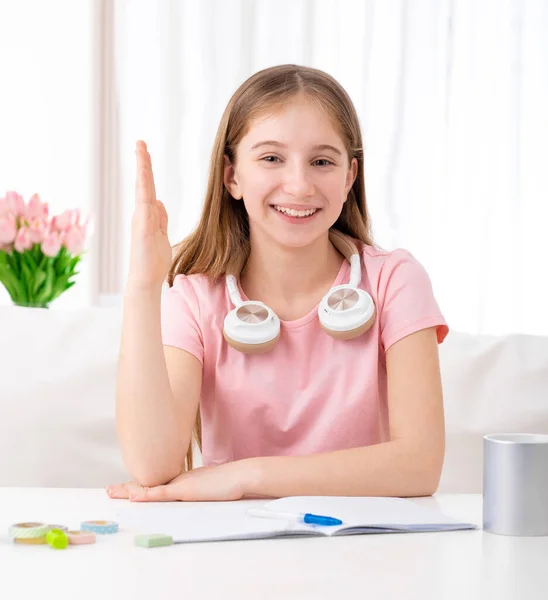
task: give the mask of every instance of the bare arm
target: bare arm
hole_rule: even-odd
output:
[[[201,385],[201,365],[197,358],[182,350],[170,347],[163,349],[161,331],[161,290],[172,260],[172,250],[167,236],[168,218],[164,205],[157,199],[150,156],[144,142],[138,141],[136,149],[137,161],[135,195],[135,208],[133,216],[129,275],[124,298],[122,337],[119,359],[116,398],[116,424],[122,455],[128,471],[138,484],[150,486],[163,484],[177,476],[183,468],[197,411]]]
[[[243,485],[246,494],[271,497],[302,495],[334,495],[395,496],[399,497],[432,495],[438,487],[445,451],[445,434],[441,379],[435,330],[431,328],[410,335],[394,344],[387,353],[388,397],[390,421],[390,441],[376,445],[316,454],[300,457],[271,457],[247,459],[246,480]]]
[[[192,355],[180,349],[162,346],[160,320],[160,293],[146,292],[127,292],[124,301],[124,313],[121,350],[119,359],[116,404],[116,417],[118,436],[125,464],[132,477],[141,485],[152,486],[168,482],[181,472],[190,442],[199,402],[202,372],[201,363]]]

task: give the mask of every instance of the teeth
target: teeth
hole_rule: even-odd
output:
[[[317,210],[316,208],[305,210],[300,210],[298,211],[294,209],[290,209],[274,205],[274,208],[278,211],[293,217],[305,217],[314,214]]]

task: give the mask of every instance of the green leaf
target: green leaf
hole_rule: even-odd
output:
[[[26,305],[29,301],[29,297],[27,285],[27,279],[25,275],[23,270],[24,262],[21,253],[16,253],[18,261],[18,278],[20,283],[20,287],[22,292],[22,302]]]
[[[8,293],[14,302],[17,300],[17,286],[15,285],[13,273],[8,258],[8,253],[5,251],[0,251],[0,281],[4,286],[8,292]]]
[[[61,247],[61,248],[55,259],[54,267],[58,275],[64,273],[70,257],[70,255],[67,255],[66,247]]]
[[[0,270],[0,279],[5,286],[12,300],[17,303],[22,303],[25,299],[25,291],[22,284],[12,271],[10,267],[2,267]]]
[[[46,279],[46,272],[42,269],[38,269],[35,274],[33,286],[32,291],[33,296],[35,296]]]
[[[54,285],[52,292],[52,299],[58,297],[66,288],[66,286],[68,282],[68,278],[66,276],[62,276],[57,278]]]
[[[37,264],[33,256],[31,251],[26,251],[21,255],[22,257],[22,264],[26,264],[31,270],[32,272],[36,271],[37,267]]]
[[[52,300],[56,298],[73,286],[77,282],[69,281],[65,278],[57,282],[51,298]]]
[[[22,282],[25,287],[27,294],[27,299],[30,303],[32,301],[33,275],[32,271],[25,262],[23,259],[21,263],[23,277],[22,278]]]
[[[71,255],[67,253],[57,267],[57,273],[67,275],[69,276],[74,273],[74,270],[80,260],[80,256],[71,257]]]
[[[21,254],[21,269],[23,282],[27,291],[27,297],[29,304],[32,304],[34,295],[35,281],[35,277],[37,270],[37,265],[32,255],[31,251],[26,251]]]
[[[76,266],[80,260],[82,258],[78,255],[71,259],[69,265],[70,263],[71,270],[73,270]]]
[[[0,269],[0,281],[4,286],[8,292],[8,293],[14,302],[17,300],[18,294],[16,283],[13,280],[13,275],[10,270],[1,266]]]
[[[42,288],[35,298],[35,302],[38,304],[43,304],[51,300],[51,296],[55,279],[55,271],[53,267],[53,258],[49,258],[46,262],[46,279]]]
[[[7,261],[16,277],[19,277],[20,273],[19,265],[18,260],[18,253],[14,251],[7,254]]]

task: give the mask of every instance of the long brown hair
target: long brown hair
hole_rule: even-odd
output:
[[[246,262],[250,249],[248,217],[243,202],[234,200],[224,185],[224,155],[235,165],[238,144],[245,135],[254,119],[266,113],[273,113],[296,96],[301,96],[325,110],[338,128],[350,161],[356,157],[358,164],[358,173],[334,228],[367,244],[372,245],[370,222],[366,204],[363,161],[362,137],[357,113],[348,94],[332,76],[318,69],[290,64],[272,67],[259,71],[246,80],[232,96],[221,118],[211,154],[207,190],[199,223],[190,235],[174,247],[174,259],[166,281],[171,287],[177,274],[206,274],[216,281],[228,272],[238,272]],[[194,435],[201,451],[201,417],[198,409]],[[186,470],[193,469],[193,455],[191,442],[186,459]]]

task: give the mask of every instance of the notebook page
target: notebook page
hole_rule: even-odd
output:
[[[193,503],[173,502],[175,503],[139,503],[116,512],[121,526],[137,533],[160,533],[172,536],[174,542],[213,541],[217,540],[262,538],[288,534],[295,528],[295,534],[301,533],[295,525],[286,521],[258,518],[247,515],[246,511],[250,504],[242,502],[215,502]]]
[[[381,497],[288,497],[266,502],[264,507],[274,510],[296,512],[311,513],[338,518],[343,521],[343,525],[321,529],[334,533],[347,527],[366,526],[402,526],[411,528],[415,526],[438,526],[457,525],[461,522],[440,512],[430,508],[422,506],[403,498]]]

